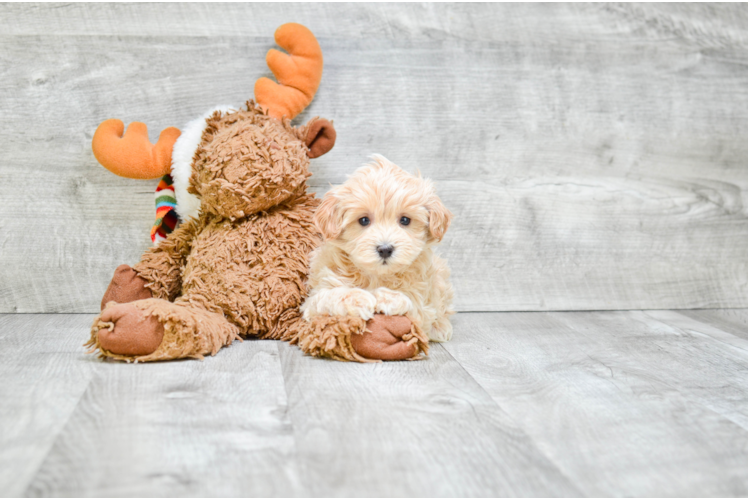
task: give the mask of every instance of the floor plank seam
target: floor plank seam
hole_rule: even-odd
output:
[[[708,327],[716,329],[733,339],[735,343],[726,342],[725,340],[721,339],[707,333],[699,332],[695,332],[723,345],[730,348],[737,349],[742,352],[748,353],[748,341],[745,340],[730,332],[726,331],[722,328],[712,326],[700,320],[691,318],[682,314],[677,309],[674,312],[687,319]],[[663,325],[683,331],[687,329],[682,327],[669,324],[649,314],[645,311],[642,311],[649,317]],[[744,345],[735,345],[739,343]]]
[[[531,442],[535,445],[536,451],[542,455],[548,462],[554,466],[558,474],[562,475],[572,485],[580,490],[585,496],[589,496],[582,486],[575,482],[560,465],[557,461],[548,455],[542,448],[538,446],[536,442],[521,423],[505,410],[500,404],[472,375],[452,354],[449,350],[447,345],[440,343],[435,346],[440,348],[457,364],[467,377],[477,385],[483,393],[486,398],[494,404],[496,408],[509,418],[514,424],[525,436]],[[472,404],[471,407],[479,420],[481,420]]]
[[[80,394],[73,409],[68,414],[64,424],[60,428],[53,439],[50,440],[47,451],[44,456],[39,462],[30,478],[29,482],[25,486],[23,492],[23,497],[38,496],[30,493],[28,489],[32,487],[50,452],[55,446],[58,440],[65,432],[69,423],[77,411],[81,402],[89,390],[94,375],[93,370],[97,370],[99,367],[92,367],[92,371],[88,373],[90,374],[84,390]],[[100,363],[101,361],[96,361]]]
[[[748,433],[748,427],[736,421],[731,417],[713,409],[703,402],[696,399],[688,393],[664,380],[658,380],[658,383],[678,394],[684,399],[694,405],[722,419],[729,421],[744,431]],[[674,328],[682,331],[683,329],[678,326],[666,323],[660,319],[646,315],[654,321],[669,328]],[[613,372],[612,368],[600,360],[592,357],[585,350],[580,347],[579,349],[592,360],[602,365],[611,370],[611,375]],[[736,347],[713,337],[707,334],[702,335],[727,347]],[[576,333],[585,338],[590,339],[589,335],[584,331],[570,327]],[[633,359],[642,370],[647,370],[646,365],[642,364],[637,358]],[[628,393],[622,389],[615,383],[611,382],[616,388],[624,394]],[[747,352],[746,350],[737,348],[743,352]],[[611,378],[615,379],[612,374]]]
[[[279,340],[275,343],[278,356],[281,373],[283,380],[283,388],[286,402],[285,417],[290,425],[294,448],[294,455],[300,477],[301,485],[304,490],[305,496],[310,496],[309,492],[313,491],[308,484],[307,475],[304,470],[303,463],[303,458],[299,452],[299,444],[296,431],[297,429],[296,424],[292,416],[291,407],[291,401],[288,390],[288,382],[286,374],[286,363],[280,350],[284,349]],[[298,346],[294,345],[293,347],[300,355],[305,356],[305,355]]]

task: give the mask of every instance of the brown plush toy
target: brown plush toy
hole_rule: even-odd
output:
[[[102,313],[94,320],[88,345],[105,357],[140,362],[212,355],[241,336],[281,339],[297,343],[309,354],[358,361],[413,358],[425,347],[414,338],[409,319],[378,315],[366,324],[354,318],[322,318],[310,324],[302,321],[299,308],[305,297],[310,252],[321,242],[311,217],[319,201],[306,192],[309,160],[330,151],[335,141],[335,130],[329,121],[315,118],[303,127],[291,127],[290,120],[310,103],[318,87],[322,71],[322,51],[311,32],[299,24],[285,24],[276,31],[276,42],[290,54],[270,50],[266,61],[281,85],[261,78],[254,87],[258,105],[249,100],[244,110],[218,109],[178,130],[172,127],[163,131],[156,145],[149,143],[146,126],[133,122],[123,136],[124,126],[119,120],[108,120],[99,126],[93,140],[93,151],[100,163],[118,175],[137,178],[155,178],[172,171],[181,225],[160,243],[146,251],[136,266],[119,266],[102,300]]]

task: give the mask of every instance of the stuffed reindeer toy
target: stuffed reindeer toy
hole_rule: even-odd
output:
[[[103,357],[140,362],[213,355],[242,336],[291,341],[312,355],[344,360],[369,361],[380,359],[370,346],[365,357],[356,353],[350,335],[370,335],[373,345],[396,329],[394,340],[414,346],[407,355],[414,358],[425,349],[427,340],[404,317],[376,317],[368,322],[355,318],[322,317],[311,323],[303,320],[299,309],[307,294],[306,284],[310,254],[322,241],[312,218],[319,201],[307,191],[309,159],[323,155],[333,147],[337,135],[330,121],[315,118],[302,127],[292,127],[290,121],[310,104],[321,80],[323,61],[321,49],[311,31],[299,24],[285,24],[276,31],[275,40],[288,54],[271,49],[266,60],[279,83],[263,77],[255,83],[255,102],[248,101],[245,109],[218,108],[187,124],[184,129],[166,128],[155,145],[149,142],[146,125],[133,122],[123,136],[124,126],[120,120],[107,120],[98,127],[91,146],[98,161],[117,175],[134,178],[157,178],[169,173],[173,179],[177,214],[182,222],[144,253],[138,265],[118,267],[102,301],[102,312],[94,321],[88,346]]]

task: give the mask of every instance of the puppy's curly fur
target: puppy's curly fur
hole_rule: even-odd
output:
[[[326,241],[311,254],[309,282],[310,294],[301,309],[307,322],[318,316],[351,316],[369,320],[376,313],[406,316],[432,340],[441,342],[451,339],[453,329],[448,317],[453,314],[452,305],[453,293],[446,261],[435,254],[432,247],[444,237],[453,216],[437,196],[431,181],[409,174],[382,156],[374,155],[372,162],[358,169],[345,183],[329,190],[315,214],[315,222]]]

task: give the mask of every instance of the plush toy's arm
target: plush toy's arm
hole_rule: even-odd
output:
[[[353,287],[349,280],[336,275],[333,271],[320,265],[321,258],[319,252],[312,260],[309,284],[313,289],[301,309],[303,317],[297,338],[301,350],[314,356],[361,362],[384,360],[418,359],[419,353],[428,354],[428,338],[415,322],[406,316],[374,314],[377,301],[373,293]]]
[[[343,361],[372,362],[387,360],[420,359],[420,353],[428,355],[428,339],[421,329],[404,316],[388,316],[376,313],[373,318],[367,321],[355,316],[315,316],[310,321],[302,320],[297,337],[298,344],[303,351],[313,356],[330,358]]]
[[[154,298],[161,298],[173,301],[180,294],[182,283],[182,272],[191,249],[192,243],[199,229],[199,222],[194,219],[190,220],[182,224],[157,246],[149,248],[143,255],[139,263],[134,268],[138,275],[148,282],[146,288],[150,289]]]

